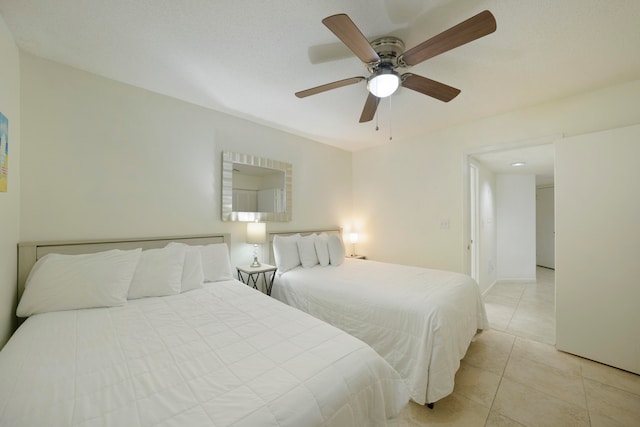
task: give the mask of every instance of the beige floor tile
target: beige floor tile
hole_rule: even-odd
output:
[[[455,392],[484,406],[490,408],[498,388],[501,379],[500,375],[481,369],[475,367],[467,364],[463,360],[455,378]]]
[[[516,327],[518,324],[523,330],[538,331],[547,331],[551,329],[555,332],[555,314],[533,308],[524,306],[524,307],[519,306],[513,316],[510,323],[509,327]]]
[[[539,301],[554,304],[555,294],[555,285],[551,284],[534,284],[526,286],[522,294],[521,300]]]
[[[502,375],[508,359],[509,355],[494,348],[486,346],[479,347],[474,344],[476,343],[471,343],[470,347],[464,359],[467,364],[478,368],[487,370],[496,374]]]
[[[520,300],[520,295],[512,296],[499,294],[491,292],[484,296],[485,303],[491,303],[515,309],[517,305]]]
[[[415,427],[413,426],[417,425],[409,420],[400,418],[400,419],[395,420],[395,422],[389,422],[389,425],[393,427]]]
[[[483,346],[491,347],[499,351],[506,353],[510,353],[514,344],[515,338],[513,335],[509,334],[499,331],[491,330],[487,330],[482,332],[478,334],[473,338],[473,342]]]
[[[535,283],[501,282],[496,283],[484,297],[487,314],[491,326],[495,329],[519,336],[555,345],[555,271],[538,267],[536,271],[537,279]]]
[[[485,427],[525,427],[524,425],[517,422],[505,416],[494,411],[491,411],[487,420]]]
[[[591,427],[625,427],[624,425],[603,415],[590,413]]]
[[[545,301],[537,299],[529,298],[531,299],[526,299],[523,297],[516,308],[517,312],[524,312],[538,315],[539,314],[543,315],[552,319],[555,318],[555,309],[554,305],[553,300],[549,301]]]
[[[555,279],[555,270],[541,267],[537,267],[536,270],[536,281],[539,282],[546,283],[550,283],[548,282],[554,283]]]
[[[532,359],[512,356],[509,360],[504,373],[504,378],[507,378],[569,403],[579,406],[586,409],[586,401],[582,378],[577,372],[560,369],[553,367]]]
[[[491,330],[483,332],[471,343],[464,358],[464,362],[469,365],[492,372],[499,375],[502,375],[508,359],[513,341],[515,337],[496,331]],[[510,340],[510,345],[504,345],[509,342]]]
[[[563,401],[524,385],[518,383],[507,378],[503,378],[491,410],[527,426],[589,426],[589,417],[586,409]]]
[[[515,311],[515,307],[511,307],[485,301],[485,308],[487,313],[487,317],[489,321],[490,327],[492,329],[503,331],[507,329]]]
[[[511,357],[523,357],[538,361],[552,367],[577,375],[581,375],[581,358],[570,354],[559,351],[552,345],[524,338],[517,337],[515,341]]]
[[[414,423],[419,426],[444,426],[467,427],[480,427],[484,426],[490,409],[454,392],[455,393],[435,403],[435,407],[431,410],[425,406],[410,402],[403,415],[403,419],[407,420]]]
[[[499,282],[491,287],[489,294],[495,296],[499,296],[506,297],[512,299],[519,300],[524,290],[525,285],[520,283],[504,282]]]
[[[640,375],[635,374],[592,361],[585,359],[580,359],[582,370],[582,375],[587,378],[633,393],[640,396]]]
[[[587,378],[585,378],[584,382],[587,398],[587,403],[591,413],[602,416],[626,426],[640,426],[640,396],[634,394]]]
[[[555,344],[555,322],[547,319],[543,319],[541,316],[535,320],[530,316],[521,315],[516,312],[505,332],[521,337],[523,337],[549,344]]]

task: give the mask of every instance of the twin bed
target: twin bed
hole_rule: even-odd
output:
[[[368,345],[335,327],[277,301],[233,279],[227,251],[228,234],[192,238],[20,244],[19,251],[19,313],[28,317],[0,353],[0,426],[88,426],[99,425],[130,426],[171,425],[180,426],[383,426],[393,422],[409,399],[407,387],[396,371]],[[116,286],[84,286],[93,279],[99,283],[107,275]]]
[[[391,364],[407,383],[413,401],[422,404],[431,404],[453,392],[456,373],[472,339],[479,330],[488,329],[488,321],[478,285],[468,276],[456,273],[366,260],[346,258],[339,228],[326,230],[298,232],[271,233],[269,238],[273,251],[270,256],[278,269],[273,285],[271,296],[333,325],[366,342]]]

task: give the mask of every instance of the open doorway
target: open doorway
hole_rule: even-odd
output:
[[[551,205],[551,215],[545,218],[544,227],[538,227],[537,201],[542,196],[543,202],[553,202],[554,170],[554,159],[553,138],[477,150],[467,156],[465,181],[467,186],[465,214],[465,251],[469,274],[477,280],[484,297],[492,328],[550,344],[555,344],[555,277],[553,269],[542,269],[537,265],[555,266],[553,218],[553,203],[547,203],[547,208]],[[539,248],[537,233],[543,229],[552,238]],[[526,271],[518,271],[519,263],[526,266]],[[538,253],[543,254],[547,257],[538,261]],[[503,208],[510,203],[511,209]]]

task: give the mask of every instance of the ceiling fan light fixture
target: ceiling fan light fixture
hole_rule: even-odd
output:
[[[384,98],[393,94],[399,86],[400,82],[400,77],[392,68],[380,68],[368,79],[367,88],[370,93],[379,98]]]

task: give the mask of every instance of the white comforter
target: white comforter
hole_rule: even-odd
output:
[[[66,311],[32,316],[23,324],[0,353],[0,426],[148,426],[155,425],[198,426],[382,426],[398,414],[409,398],[405,384],[391,367],[368,346],[336,328],[280,303],[236,281],[228,281],[175,296],[134,300],[121,307]]]
[[[453,392],[455,374],[476,331],[488,328],[487,316],[478,285],[468,276],[451,272],[369,261],[346,259],[342,265],[306,268],[298,267],[277,277],[272,290],[272,296],[334,325],[368,343],[396,369],[409,385],[412,399],[421,404],[434,402]]]

